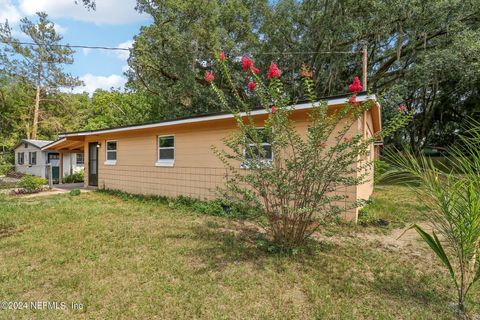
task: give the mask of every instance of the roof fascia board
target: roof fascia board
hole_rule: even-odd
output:
[[[66,141],[67,140],[66,137],[64,137],[60,139],[49,144],[44,146],[44,147],[41,148],[42,151],[47,150],[49,148]]]

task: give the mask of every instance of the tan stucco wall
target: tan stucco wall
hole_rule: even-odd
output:
[[[100,142],[99,155],[99,173],[98,184],[99,188],[115,189],[136,194],[160,195],[174,197],[181,195],[204,199],[212,199],[216,197],[215,188],[223,185],[224,178],[227,171],[220,160],[216,157],[211,148],[213,146],[224,148],[222,138],[226,137],[237,128],[233,120],[229,119],[148,129],[87,136],[85,140],[85,184],[88,185],[88,142]],[[161,135],[175,135],[175,163],[173,167],[159,167],[155,166],[157,158],[157,138]],[[336,191],[348,195],[349,199],[342,203],[346,205],[357,198],[358,194],[365,196],[371,194],[372,186],[367,184],[360,186]],[[115,165],[105,165],[105,148],[107,140],[117,140],[117,161]],[[304,134],[307,132],[307,113],[299,111],[293,116],[298,130]],[[357,220],[357,210],[353,209],[343,214],[343,218],[350,220]],[[350,130],[348,134],[353,135],[362,130],[362,124],[363,120],[359,120]],[[255,120],[260,127],[267,116],[256,116]]]
[[[366,171],[367,175],[365,183],[357,186],[357,199],[363,199],[368,200],[373,192],[374,184],[373,173],[374,175],[373,164],[370,169]],[[364,115],[364,117],[362,120],[362,129],[365,137],[370,139],[373,135],[373,125],[370,111]],[[375,153],[374,152],[374,146],[372,142],[369,150],[369,154],[363,158],[366,162],[370,162],[374,160]]]

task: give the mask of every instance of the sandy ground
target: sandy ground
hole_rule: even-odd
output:
[[[74,189],[80,189],[81,193],[90,192],[95,189],[89,188],[84,188],[83,183],[72,183],[70,184],[66,184],[56,185],[51,189],[47,189],[43,191],[31,194],[17,195],[16,197],[26,198],[30,198],[48,196],[68,193]],[[6,194],[10,194],[16,189],[4,189],[0,191],[0,193]]]
[[[393,231],[388,234],[357,233],[356,234],[357,237],[362,238],[368,241],[378,241],[384,244],[385,246],[393,248],[404,248],[416,243],[416,242],[421,241],[421,237],[419,235],[416,230],[412,229],[411,230],[409,226],[404,228],[391,230]],[[426,222],[417,223],[422,229],[431,234],[432,229],[431,225]]]

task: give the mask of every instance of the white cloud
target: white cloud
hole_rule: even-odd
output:
[[[136,0],[102,0],[96,1],[96,10],[87,10],[80,2],[76,5],[74,0],[19,0],[19,6],[22,12],[27,15],[33,15],[39,11],[47,12],[52,18],[68,18],[86,22],[92,22],[98,24],[119,24],[132,23],[146,19],[147,15],[138,13],[135,9]],[[9,0],[0,0],[1,1],[11,1]]]
[[[12,3],[10,0],[0,0],[0,22],[3,23],[7,20],[8,20],[10,24],[13,24],[18,23],[22,16],[16,7]]]
[[[115,52],[120,60],[126,61],[129,57],[130,52],[126,50],[117,50]],[[133,40],[128,40],[126,41],[121,43],[116,46],[119,48],[124,48],[128,49],[132,48],[133,44]]]
[[[67,29],[68,28],[64,27],[57,23],[54,24],[54,28],[56,32],[57,33],[63,35],[66,33]]]
[[[122,72],[124,73],[130,70],[130,69],[129,65],[123,65],[122,68]]]
[[[23,40],[31,40],[31,38],[25,33],[19,30],[12,28],[12,36],[18,39]]]
[[[73,89],[72,93],[78,93],[87,92],[91,95],[96,89],[100,89],[109,90],[112,88],[123,88],[127,80],[123,77],[119,75],[115,74],[108,76],[97,76],[87,73],[79,78],[85,83],[85,86],[80,86]]]
[[[84,55],[85,56],[86,56],[90,53],[91,49],[89,48],[83,48],[82,51]]]
[[[18,9],[16,5],[13,4],[11,0],[0,0],[0,22],[3,23],[6,19],[12,27],[12,35],[16,37],[23,38],[28,37],[27,35],[16,29],[21,18],[26,15]],[[66,34],[67,28],[55,23],[54,26],[55,31],[59,34]]]

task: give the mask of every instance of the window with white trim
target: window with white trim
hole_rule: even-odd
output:
[[[273,152],[270,138],[268,133],[265,128],[256,128],[260,144],[255,143],[255,137],[246,137],[248,143],[244,151],[244,155],[245,159],[244,163],[242,163],[242,167],[247,168],[252,166],[251,160],[260,160],[264,164],[270,165],[273,160]]]
[[[17,156],[18,157],[17,162],[19,165],[23,165],[24,163],[24,152],[19,152]]]
[[[117,141],[116,141],[110,140],[112,141],[106,141],[106,159],[105,164],[107,164],[111,165],[116,164],[117,158]]]
[[[36,165],[37,163],[37,152],[29,152],[29,165]]]
[[[173,166],[175,159],[175,138],[172,134],[168,136],[159,136],[158,139],[158,157],[157,162],[156,164],[160,166]]]

